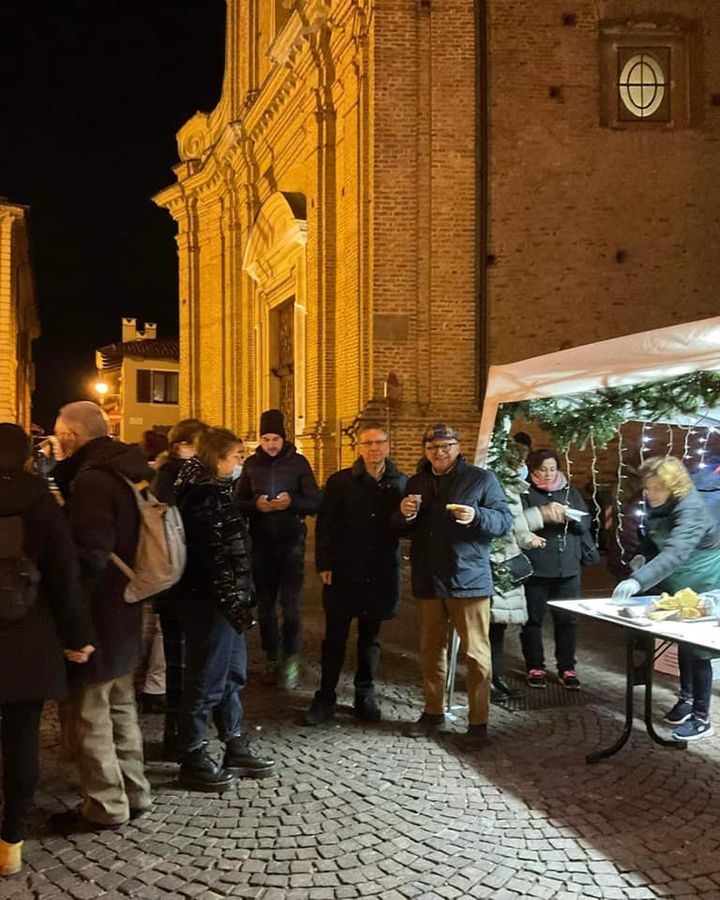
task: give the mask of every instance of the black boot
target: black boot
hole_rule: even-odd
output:
[[[276,774],[276,765],[274,760],[257,756],[247,736],[243,734],[229,739],[226,744],[226,750],[223,762],[223,767],[238,777],[244,777],[261,778],[270,777]]]
[[[209,753],[207,741],[200,746],[182,757],[179,775],[179,784],[192,790],[215,792],[224,791],[234,783],[234,775],[214,761]]]
[[[164,727],[162,750],[161,759],[165,761],[177,762],[179,758],[178,747],[177,722],[177,713],[166,711]]]
[[[502,703],[510,699],[518,697],[521,694],[511,688],[502,676],[492,677],[490,692],[490,700],[494,703]]]
[[[421,737],[429,737],[443,730],[446,723],[445,714],[431,714],[424,711],[418,720],[405,726],[403,729],[405,736],[414,738]]]
[[[353,711],[354,716],[360,720],[366,722],[379,722],[382,718],[381,711],[372,693],[365,695],[356,695]]]
[[[330,702],[316,695],[311,705],[303,717],[304,724],[311,726],[316,726],[333,721],[334,717],[335,706],[335,702]]]

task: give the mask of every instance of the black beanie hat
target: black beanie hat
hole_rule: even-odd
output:
[[[8,470],[21,468],[30,455],[31,449],[30,439],[26,432],[19,426],[13,423],[3,422],[0,426],[0,469]]]
[[[259,432],[261,436],[268,434],[272,434],[279,435],[284,441],[286,436],[283,413],[278,409],[270,409],[262,412],[260,419],[260,427]]]

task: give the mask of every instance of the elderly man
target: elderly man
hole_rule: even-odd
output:
[[[400,505],[400,511],[411,539],[412,590],[421,603],[421,646],[420,651],[425,709],[418,721],[409,726],[406,733],[413,737],[427,736],[444,725],[444,698],[449,624],[457,631],[466,659],[469,708],[469,727],[462,744],[471,749],[483,747],[487,742],[491,657],[489,642],[490,600],[493,590],[489,554],[490,541],[511,531],[513,519],[504,493],[494,474],[467,463],[460,453],[460,436],[457,430],[445,424],[434,424],[423,436],[425,459],[408,483],[407,492]]]
[[[141,657],[142,604],[127,605],[122,597],[128,579],[110,559],[113,552],[130,567],[134,563],[139,531],[139,514],[134,493],[123,477],[135,483],[149,480],[153,475],[138,448],[112,439],[108,434],[108,420],[98,404],[83,400],[63,406],[54,427],[65,457],[53,470],[53,476],[63,496],[79,558],[83,585],[90,599],[96,636],[96,650],[89,662],[78,671],[62,716],[67,738],[76,751],[83,798],[79,809],[51,816],[50,828],[61,833],[116,828],[150,807],[150,787],[144,773],[142,736],[138,726],[133,674]]]
[[[328,480],[318,515],[316,530],[316,564],[322,582],[326,629],[321,654],[321,685],[305,718],[306,725],[318,725],[333,718],[336,699],[336,688],[344,660],[347,640],[352,620],[357,619],[357,664],[354,682],[355,690],[354,715],[362,721],[380,721],[381,713],[374,694],[374,678],[380,655],[379,633],[382,621],[394,617],[400,598],[401,576],[398,534],[391,528],[391,520],[405,489],[407,478],[389,458],[388,432],[378,423],[367,423],[358,430],[358,458],[352,467],[340,470]]]

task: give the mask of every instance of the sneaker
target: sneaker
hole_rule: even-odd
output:
[[[381,711],[374,697],[370,695],[366,695],[360,697],[356,696],[353,711],[353,715],[361,721],[371,723],[380,722],[382,718]]]
[[[235,779],[233,773],[221,766],[210,756],[207,741],[200,746],[182,757],[178,781],[181,786],[192,790],[214,792],[221,792],[232,786]]]
[[[229,739],[226,744],[226,750],[223,761],[223,769],[238,777],[255,778],[273,777],[276,773],[276,765],[274,760],[258,756],[247,735],[243,734]]]
[[[299,659],[297,655],[287,657],[283,662],[281,676],[280,680],[281,686],[287,690],[294,690],[297,686],[299,678]]]
[[[445,718],[444,714],[431,714],[423,712],[420,718],[416,721],[408,725],[404,730],[405,736],[414,738],[430,736],[438,732],[445,724]]]
[[[10,843],[0,840],[0,876],[10,876],[19,873],[22,867],[22,852],[23,842]]]
[[[544,689],[546,686],[546,670],[539,668],[530,668],[527,674],[527,684],[532,688],[537,688]]]
[[[312,726],[317,726],[334,720],[335,704],[321,698],[316,695],[310,707],[304,715],[303,720],[305,725]]]
[[[685,699],[681,697],[664,717],[663,721],[668,724],[673,725],[680,725],[689,720],[692,714],[692,700]]]
[[[571,669],[563,670],[559,675],[559,680],[566,689],[575,690],[579,689],[580,685],[579,679],[575,671]]]
[[[695,714],[692,714],[682,725],[674,730],[671,735],[674,740],[692,742],[711,736],[714,732],[712,724],[708,721],[704,720]]]

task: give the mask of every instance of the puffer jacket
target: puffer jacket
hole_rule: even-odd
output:
[[[254,623],[253,608],[254,604],[250,554],[250,542],[246,520],[232,499],[232,482],[218,479],[200,460],[194,458],[184,462],[174,488],[186,532],[187,562],[181,585],[184,592],[192,592],[198,603],[205,603],[218,609],[240,634]]]
[[[492,558],[494,563],[501,563],[514,557],[531,548],[533,534],[522,506],[521,496],[530,486],[523,479],[504,485],[510,511],[513,517],[513,528],[508,534],[497,541],[497,549],[493,549]],[[492,596],[491,621],[498,624],[524,624],[528,619],[524,585],[518,585],[504,592],[498,591]],[[533,517],[533,524],[537,527],[537,520]]]
[[[718,528],[699,493],[693,488],[690,493],[680,499],[671,499],[660,507],[649,508],[645,537],[641,551],[649,561],[631,575],[645,590],[662,584],[690,560],[694,553],[705,550],[720,550],[720,536]],[[712,574],[709,583],[695,585],[694,590],[705,590],[720,586],[712,583]],[[720,581],[720,552],[717,553],[716,576]],[[694,586],[688,583],[679,586]]]
[[[250,519],[250,529],[254,542],[261,543],[292,540],[305,535],[304,517],[316,514],[320,503],[320,493],[312,470],[306,458],[299,453],[291,442],[285,442],[280,452],[273,458],[260,447],[246,460],[241,477],[237,480],[236,495],[239,507]],[[259,512],[256,505],[257,500],[264,495],[271,500],[283,492],[287,492],[291,498],[291,504],[287,509],[264,513]]]
[[[429,461],[422,462],[417,473],[409,479],[405,495],[419,494],[423,497],[418,515],[408,523],[398,510],[392,519],[401,530],[411,535],[411,570],[413,595],[419,598],[482,598],[494,594],[490,563],[490,541],[510,532],[513,521],[504,492],[494,474],[466,462],[462,456],[458,456],[456,463],[447,474],[434,475]],[[475,517],[470,525],[461,525],[446,508],[448,502],[473,506]]]

